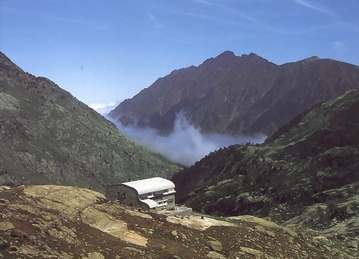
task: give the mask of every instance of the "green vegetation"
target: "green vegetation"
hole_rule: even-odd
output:
[[[35,77],[22,71],[3,55],[0,52],[0,184],[62,184],[86,187],[102,191],[106,185],[129,180],[155,176],[163,176],[168,177],[179,168],[159,155],[151,152],[145,148],[134,143],[121,134],[113,124],[46,78]]]
[[[290,123],[279,130],[262,145],[253,145],[233,146],[216,152],[200,161],[196,165],[177,174],[173,178],[177,187],[179,200],[199,211],[216,215],[234,216],[243,214],[247,214],[270,218],[279,223],[290,226],[310,228],[321,233],[329,238],[337,237],[352,251],[357,251],[358,247],[359,227],[359,115],[359,91],[351,91],[335,100],[318,105],[309,111],[299,116]]]

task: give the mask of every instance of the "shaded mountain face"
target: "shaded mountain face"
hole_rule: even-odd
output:
[[[248,214],[269,217],[278,222],[289,225],[308,226],[330,236],[340,236],[345,240],[359,237],[359,115],[359,91],[353,90],[337,99],[319,104],[307,112],[300,115],[278,131],[262,145],[251,145],[233,146],[220,150],[209,155],[190,168],[176,174],[173,179],[176,185],[178,201],[183,202],[199,211],[217,215],[231,215]]]
[[[160,175],[167,176],[179,168],[160,156],[150,152],[146,149],[133,143],[120,134],[115,126],[94,111],[46,78],[33,76],[23,71],[9,60],[4,54],[0,53],[0,184],[8,183],[15,184],[67,184],[93,188],[101,191],[105,185],[128,180]]]
[[[174,71],[170,74],[158,80],[153,84],[132,98],[124,101],[110,113],[111,118],[121,121],[124,125],[133,124],[142,127],[149,127],[157,129],[163,134],[167,134],[172,131],[177,113],[183,112],[193,125],[200,128],[203,132],[228,133],[236,135],[260,133],[269,135],[298,115],[317,103],[337,97],[343,94],[349,89],[359,89],[359,67],[338,61],[313,57],[305,60],[278,66],[254,54],[236,56],[231,52],[227,51],[214,58],[209,59],[197,67],[194,66]]]
[[[315,235],[303,232],[298,233],[269,221],[253,217],[242,217],[218,219],[193,215],[183,218],[158,214],[151,212],[140,211],[115,203],[107,202],[104,196],[100,193],[81,188],[58,186],[24,186],[10,189],[0,186],[0,253],[2,258],[78,258],[82,259],[95,258],[99,259],[110,258],[181,258],[185,259],[202,258],[234,259],[271,258],[355,258],[342,250],[340,244],[327,245],[322,241],[331,242]]]

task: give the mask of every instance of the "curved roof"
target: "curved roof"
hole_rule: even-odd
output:
[[[134,189],[138,192],[139,195],[153,192],[165,190],[170,189],[174,189],[175,187],[174,183],[172,181],[159,177],[153,177],[155,178],[151,178],[140,180],[129,182],[121,183]]]

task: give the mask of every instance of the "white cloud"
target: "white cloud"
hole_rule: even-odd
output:
[[[207,0],[192,0],[195,2],[201,4],[210,6],[214,4]]]
[[[314,4],[311,2],[307,0],[293,0],[295,3],[307,8],[323,13],[333,16],[338,16],[334,12],[320,5]]]
[[[206,0],[192,0],[196,3],[198,3],[204,5],[213,7],[217,9],[220,9],[230,14],[247,21],[247,22],[256,23],[258,22],[257,19],[239,10],[221,2],[217,2]],[[196,16],[199,18],[207,17],[199,14],[196,14],[191,16]],[[210,18],[213,20],[214,20],[212,17]]]
[[[47,20],[51,22],[66,23],[81,26],[86,26],[91,27],[98,31],[105,31],[109,30],[109,26],[98,21],[95,22],[86,20],[81,18],[75,17],[66,16],[66,14],[63,16],[52,15],[51,13],[35,11],[33,10],[17,9],[0,5],[0,11],[4,13],[9,15],[26,16],[40,17]]]
[[[182,114],[178,114],[175,122],[174,131],[167,136],[161,136],[154,128],[140,128],[133,126],[126,126],[126,127],[119,122],[114,122],[122,133],[124,133],[126,136],[140,144],[144,145],[173,161],[188,166],[193,164],[211,152],[223,147],[235,144],[252,143],[261,143],[265,140],[265,135],[243,136],[235,136],[220,134],[205,134],[201,133],[200,129],[194,127]]]
[[[110,102],[106,103],[93,103],[89,104],[89,108],[90,107],[99,113],[104,115],[108,113],[117,106],[119,102]]]

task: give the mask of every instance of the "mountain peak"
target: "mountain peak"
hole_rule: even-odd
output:
[[[321,59],[317,56],[313,56],[306,58],[300,61],[301,62],[310,62],[315,61]]]
[[[13,63],[4,53],[0,51],[0,63],[3,64],[13,64]]]
[[[10,59],[2,52],[0,50],[0,64],[7,64],[11,63]]]
[[[225,51],[213,58],[208,59],[202,64],[206,64],[215,63],[217,66],[218,64],[223,65],[236,63],[240,60],[245,61],[267,61],[267,60],[252,52],[248,54],[244,54],[240,56],[236,56],[234,52],[230,51],[226,50],[228,51]]]
[[[251,60],[264,61],[268,61],[255,53],[252,52],[248,54],[244,54],[240,56],[241,59],[246,60]]]
[[[4,53],[0,51],[0,65],[1,65],[7,68],[8,69],[12,69],[10,70],[16,69],[14,70],[22,71],[23,73],[22,69],[21,69],[7,57]]]
[[[213,65],[217,66],[217,65],[221,66],[231,64],[236,61],[238,57],[231,51],[225,51],[215,57],[210,58],[204,61],[201,65],[202,66]]]
[[[225,58],[232,57],[236,57],[235,53],[231,51],[227,51],[229,50],[223,52],[217,56],[215,57],[218,58]]]
[[[209,60],[219,61],[222,62],[226,62],[236,60],[238,58],[235,54],[234,52],[230,51],[225,51],[215,57]]]

